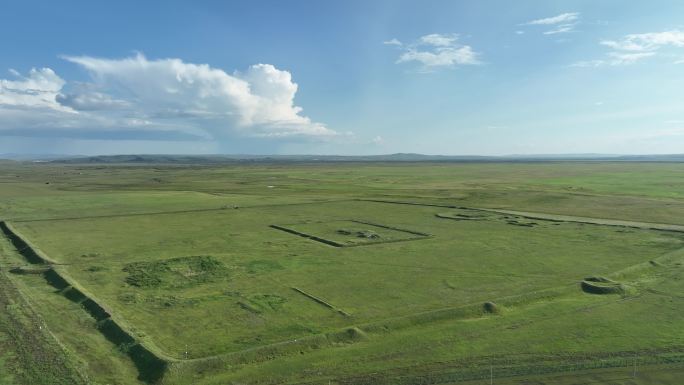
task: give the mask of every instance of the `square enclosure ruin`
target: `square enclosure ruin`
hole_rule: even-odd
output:
[[[406,229],[402,229],[386,225],[356,220],[333,220],[335,221],[315,222],[306,222],[294,224],[282,225],[272,225],[271,227],[296,235],[336,247],[350,247],[382,243],[414,240],[427,238],[431,234]]]

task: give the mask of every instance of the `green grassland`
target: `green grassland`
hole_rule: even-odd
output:
[[[2,238],[0,242],[0,384],[13,385],[33,384],[40,385],[75,385],[88,383],[88,375],[64,347],[47,326],[45,318],[38,309],[17,286],[21,284],[8,271],[8,267],[22,261],[21,257],[15,253],[6,239]],[[45,317],[51,317],[55,314],[48,314]]]
[[[94,383],[136,384],[142,381],[170,384],[284,383],[403,384],[489,383],[490,375],[499,383],[645,383],[666,383],[676,377],[684,357],[684,280],[684,232],[658,230],[684,224],[684,165],[676,163],[588,162],[528,163],[402,163],[199,165],[65,165],[0,163],[0,217],[51,265],[64,282],[39,274],[11,275],[8,268],[27,264],[25,247],[11,245],[5,233],[1,273],[43,319],[75,373]],[[0,380],[11,384],[23,360],[10,350],[0,357]],[[165,363],[152,373],[134,349],[137,343]],[[0,347],[14,330],[0,317]],[[632,378],[635,360],[644,376]]]
[[[177,214],[16,223],[15,228],[37,245],[77,281],[172,356],[179,357],[187,344],[193,358],[224,353],[323,332],[351,324],[365,323],[446,307],[453,307],[556,286],[571,285],[589,274],[605,275],[617,269],[651,259],[684,246],[680,237],[651,231],[624,230],[605,226],[539,222],[533,227],[520,226],[502,216],[480,221],[452,221],[435,217],[440,208],[346,201]],[[349,222],[339,220],[350,215],[364,221],[420,230],[434,236],[409,242],[376,243],[364,248],[336,248],[268,227],[282,218],[298,221],[317,221],[291,227],[327,236],[339,227],[349,228]],[[341,317],[291,289],[299,287],[351,314],[353,318]],[[177,259],[211,255],[206,267],[192,269]],[[261,306],[260,297],[269,295],[282,301],[276,306]],[[402,232],[380,228],[381,240]],[[147,276],[134,275],[137,268]]]

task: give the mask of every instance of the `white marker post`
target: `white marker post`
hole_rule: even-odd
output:
[[[633,376],[633,378],[636,378],[637,372],[637,366],[638,352],[635,352],[634,359]]]

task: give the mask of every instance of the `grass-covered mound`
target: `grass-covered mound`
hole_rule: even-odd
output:
[[[127,272],[128,274],[125,280],[129,285],[142,288],[182,288],[213,281],[219,278],[227,276],[228,270],[222,262],[211,256],[189,256],[156,261],[146,261],[130,263],[123,267],[123,271]]]
[[[625,294],[627,290],[626,286],[620,283],[615,281],[608,278],[597,276],[592,276],[584,279],[581,283],[581,287],[584,292],[591,294]]]
[[[499,307],[496,303],[490,301],[483,303],[483,312],[487,314],[497,314],[501,311]]]

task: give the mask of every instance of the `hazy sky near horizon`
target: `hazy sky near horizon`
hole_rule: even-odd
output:
[[[2,5],[0,72],[0,153],[85,154],[143,153],[370,154],[404,152],[443,154],[684,153],[684,2],[678,1],[415,1],[385,0],[363,1],[245,1],[56,1],[8,2]]]

